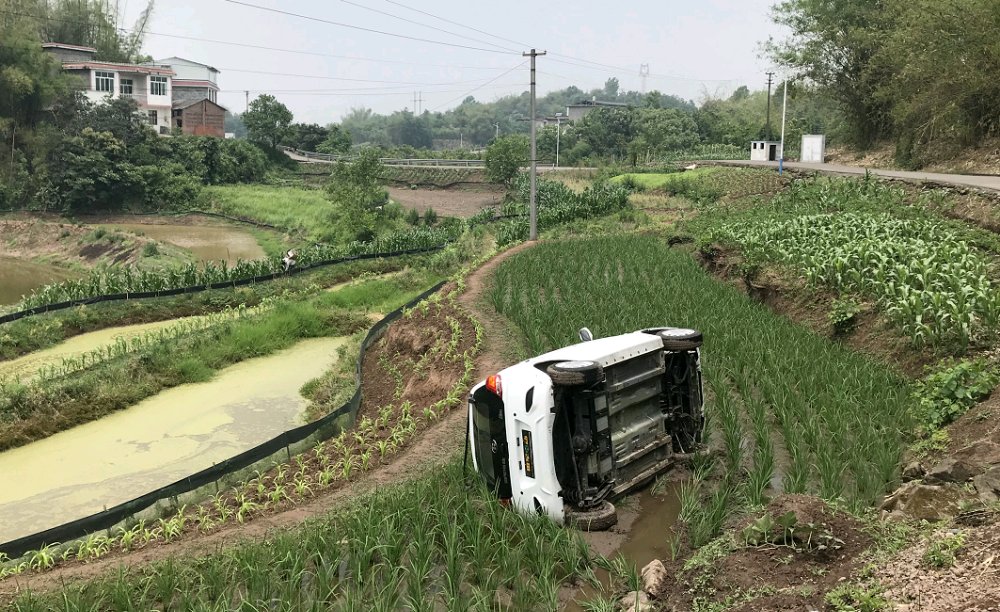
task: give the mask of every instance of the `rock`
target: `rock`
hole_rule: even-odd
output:
[[[907,465],[903,470],[902,477],[905,482],[922,479],[926,473],[926,470],[922,464],[918,461],[914,461]]]
[[[977,471],[984,471],[992,466],[1000,464],[1000,444],[986,439],[982,439],[971,444],[961,449],[954,453],[953,458],[964,463]]]
[[[641,569],[641,574],[643,582],[643,591],[653,597],[662,590],[662,586],[669,580],[669,575],[663,563],[659,560],[654,560]]]
[[[954,518],[961,512],[961,503],[968,500],[972,497],[963,488],[951,483],[940,485],[933,485],[911,482],[903,485],[883,502],[881,509],[891,513],[889,518],[900,518],[904,516],[918,520],[936,521]]]
[[[980,498],[983,502],[987,504],[1000,501],[1000,467],[994,467],[988,471],[974,478],[973,482]]]
[[[927,483],[956,483],[960,484],[966,482],[978,472],[964,462],[953,457],[949,457],[944,459],[930,469],[924,478]]]
[[[654,608],[648,596],[643,591],[636,591],[626,594],[618,603],[618,612],[653,612]]]

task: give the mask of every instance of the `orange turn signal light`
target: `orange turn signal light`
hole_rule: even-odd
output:
[[[486,379],[486,383],[485,385],[487,389],[499,397],[502,397],[502,384],[501,379],[499,375],[491,375]]]

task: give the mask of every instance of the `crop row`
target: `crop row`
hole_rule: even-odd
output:
[[[280,274],[284,268],[280,257],[253,261],[240,260],[230,267],[225,261],[200,264],[192,263],[182,267],[158,271],[138,270],[126,266],[101,268],[80,279],[67,281],[45,286],[32,292],[17,305],[16,310],[24,310],[55,303],[88,299],[103,295],[151,292],[188,287],[201,287],[243,279]],[[298,250],[297,266],[305,267],[322,262],[355,256],[436,247],[456,238],[455,229],[412,228],[380,237],[370,242],[353,242],[346,245],[314,245]]]
[[[99,363],[118,358],[147,349],[152,346],[172,343],[225,322],[261,315],[271,309],[274,304],[274,298],[267,298],[251,309],[242,304],[235,308],[229,308],[210,314],[178,321],[167,327],[148,332],[129,338],[117,337],[113,342],[80,354],[62,357],[58,363],[42,366],[31,378],[30,383],[34,385],[45,385],[71,374],[94,366]],[[5,386],[12,384],[20,384],[24,382],[16,375],[12,377],[0,377],[0,398],[6,394]]]
[[[573,221],[605,215],[628,208],[629,189],[609,182],[598,183],[579,193],[574,192],[562,183],[542,179],[537,181],[537,203],[538,227],[540,231]],[[530,185],[527,176],[522,174],[516,180],[511,192],[512,200],[502,206],[500,210],[485,209],[469,222],[492,217],[498,214],[517,217],[503,221],[496,226],[496,238],[498,246],[505,246],[528,239],[529,233],[528,205]]]
[[[713,239],[738,246],[749,263],[778,262],[794,268],[811,285],[861,294],[877,301],[890,320],[917,344],[957,343],[964,346],[994,335],[1000,326],[1000,295],[992,278],[993,261],[941,222],[925,216],[902,218],[891,213],[851,209],[843,199],[861,196],[854,206],[863,206],[867,194],[849,190],[818,189],[794,192],[807,201],[800,203],[785,194],[772,204],[780,216],[757,215],[721,225],[712,234]],[[831,208],[837,212],[810,212]]]
[[[653,326],[672,325],[702,329],[707,338],[703,350],[706,386],[712,391],[708,409],[712,436],[721,435],[726,446],[722,460],[730,476],[706,504],[701,491],[688,495],[687,518],[700,524],[706,537],[718,530],[731,507],[747,499],[759,503],[768,490],[817,493],[828,499],[841,499],[859,508],[874,502],[897,482],[900,457],[914,423],[906,383],[883,366],[806,331],[751,300],[732,287],[711,279],[688,255],[672,250],[656,238],[631,236],[602,238],[542,244],[507,261],[498,269],[492,303],[524,332],[533,353],[572,343],[577,329],[586,325],[600,337]],[[787,455],[787,465],[777,464]]]
[[[121,527],[112,535],[95,534],[78,542],[62,546],[55,544],[29,554],[16,562],[8,560],[0,568],[0,578],[33,570],[49,569],[59,563],[71,560],[91,561],[116,551],[125,552],[176,540],[188,532],[210,533],[233,523],[240,524],[306,500],[326,490],[354,479],[361,473],[383,463],[400,450],[421,430],[461,403],[462,394],[470,382],[474,369],[474,357],[482,344],[483,328],[472,320],[475,338],[469,338],[467,350],[459,352],[457,348],[462,341],[462,329],[458,319],[446,318],[448,333],[441,333],[433,348],[421,359],[425,369],[431,365],[453,364],[460,373],[446,396],[430,404],[417,406],[405,401],[389,403],[362,417],[353,428],[266,472],[257,472],[252,479],[197,506],[180,508],[176,514],[152,522],[140,521],[128,527]],[[403,316],[410,317],[416,312],[436,313],[453,305],[453,297],[437,295]]]

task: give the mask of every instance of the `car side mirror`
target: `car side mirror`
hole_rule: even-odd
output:
[[[581,341],[586,342],[593,340],[593,335],[591,331],[586,327],[584,327],[579,330],[579,336]]]

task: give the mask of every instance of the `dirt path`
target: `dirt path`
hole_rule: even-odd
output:
[[[390,463],[371,470],[352,482],[303,504],[276,514],[256,519],[244,525],[229,525],[214,533],[151,547],[124,554],[115,554],[87,564],[71,563],[40,574],[27,574],[0,582],[0,599],[23,590],[49,590],[63,587],[65,582],[91,579],[121,567],[136,567],[173,557],[196,557],[210,554],[243,541],[265,539],[276,531],[294,527],[311,518],[321,516],[348,501],[387,485],[413,479],[435,467],[444,465],[462,449],[454,441],[462,439],[466,418],[465,411],[456,408],[426,430]],[[477,359],[477,380],[486,373],[492,373],[512,363],[511,358],[518,353],[518,345],[506,328],[505,322],[489,308],[482,308],[480,304],[493,272],[502,261],[530,247],[530,243],[517,246],[493,258],[468,277],[466,291],[458,300],[491,332],[485,335],[482,351]]]

